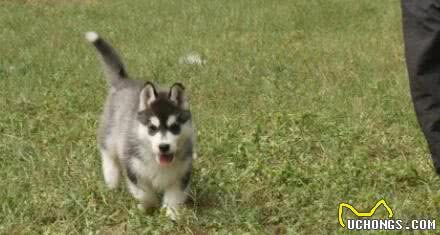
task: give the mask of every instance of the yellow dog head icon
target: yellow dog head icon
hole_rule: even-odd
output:
[[[345,227],[345,225],[342,219],[343,207],[345,207],[351,210],[356,216],[361,217],[369,217],[373,216],[377,208],[381,205],[383,205],[386,209],[388,212],[388,217],[392,219],[393,213],[392,209],[388,206],[384,199],[383,199],[379,201],[378,201],[374,207],[372,208],[370,212],[358,212],[354,207],[349,204],[345,203],[340,203],[339,207],[339,211],[338,216],[339,224],[343,227]]]

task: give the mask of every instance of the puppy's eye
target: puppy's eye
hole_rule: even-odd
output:
[[[169,128],[169,130],[173,133],[178,133],[180,130],[180,126],[177,124],[172,124]]]
[[[148,127],[150,131],[155,132],[158,130],[158,127],[153,125],[149,125]]]

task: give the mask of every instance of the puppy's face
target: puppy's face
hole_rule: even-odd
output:
[[[181,84],[177,83],[172,86],[168,92],[157,92],[152,83],[147,83],[140,93],[140,105],[138,114],[139,128],[139,136],[146,144],[150,145],[155,159],[160,165],[165,166],[171,164],[186,141],[190,138],[192,133],[191,120],[191,116],[184,93],[184,88]]]

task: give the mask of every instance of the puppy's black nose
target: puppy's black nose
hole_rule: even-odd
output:
[[[170,147],[170,145],[168,144],[160,144],[159,147],[160,151],[165,153],[165,152],[169,151]]]

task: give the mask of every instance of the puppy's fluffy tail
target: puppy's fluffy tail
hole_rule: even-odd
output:
[[[111,86],[115,87],[124,79],[128,77],[125,67],[122,62],[119,56],[113,48],[95,32],[88,32],[84,35],[86,39],[95,46],[100,55],[106,77]]]

